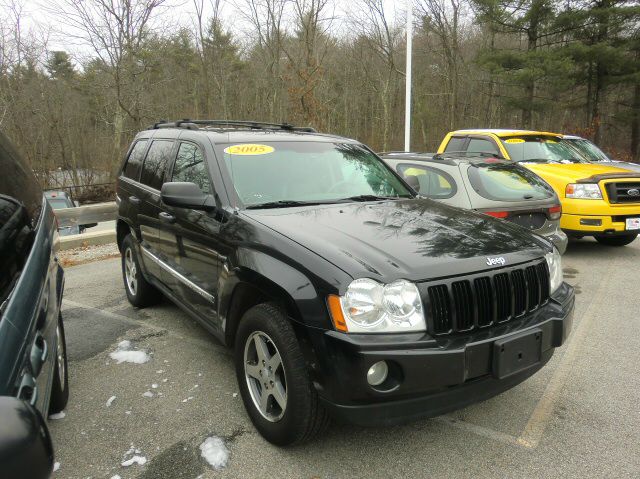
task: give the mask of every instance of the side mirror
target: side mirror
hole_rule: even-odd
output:
[[[45,422],[40,413],[26,402],[14,397],[0,397],[0,455],[0,476],[4,479],[14,479],[25,478],[42,479],[49,478],[53,468],[54,458],[53,447],[50,435]]]
[[[188,208],[198,210],[210,211],[216,208],[215,202],[213,196],[203,193],[201,189],[195,183],[189,182],[169,182],[163,184],[161,190],[161,199],[167,205],[182,208]]]
[[[406,182],[411,188],[417,192],[419,192],[420,188],[420,184],[418,179],[416,175],[406,175],[408,176],[404,176],[404,178]]]

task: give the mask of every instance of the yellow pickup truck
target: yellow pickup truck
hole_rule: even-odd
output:
[[[632,242],[640,232],[640,173],[601,164],[588,163],[579,152],[562,141],[562,134],[538,131],[493,129],[475,129],[471,130],[459,130],[448,133],[440,145],[438,153],[459,153],[469,155],[493,156],[519,162],[542,177],[553,187],[561,201],[563,211],[560,226],[570,236],[576,237],[593,236],[600,243],[612,246],[623,246]]]

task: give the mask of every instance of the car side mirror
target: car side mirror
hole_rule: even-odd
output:
[[[0,397],[0,455],[0,476],[4,479],[14,479],[25,478],[42,479],[49,478],[53,468],[54,458],[52,441],[46,424],[41,414],[34,408],[26,402],[14,397]]]
[[[210,211],[216,209],[215,201],[212,195],[206,194],[195,183],[189,182],[169,182],[163,184],[161,190],[161,198],[164,203],[169,206],[199,210]]]
[[[420,188],[420,184],[418,179],[416,175],[406,175],[408,176],[404,176],[404,178],[406,182],[415,192],[419,192]]]

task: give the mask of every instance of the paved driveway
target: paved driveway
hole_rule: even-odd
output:
[[[60,466],[54,477],[75,478],[168,478],[225,477],[254,478],[521,477],[640,477],[640,277],[640,240],[625,248],[605,248],[588,239],[571,244],[564,258],[565,278],[575,286],[578,294],[573,334],[545,369],[519,386],[495,398],[446,416],[398,427],[366,429],[338,424],[314,443],[282,450],[267,443],[256,433],[244,411],[236,383],[230,352],[169,301],[145,310],[136,310],[127,303],[121,282],[119,260],[107,260],[68,268],[64,312],[70,358],[71,397],[65,418],[50,422]],[[201,458],[199,445],[209,436],[221,437],[230,452],[227,467],[216,471]],[[132,349],[149,352],[150,360],[143,364],[117,363],[109,355],[124,338],[131,341]],[[120,463],[137,455],[148,462],[124,467]]]

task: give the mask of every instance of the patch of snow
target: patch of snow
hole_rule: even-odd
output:
[[[142,465],[146,464],[147,460],[145,456],[134,455],[133,457],[121,463],[121,466],[126,467],[128,467],[134,464]]]
[[[201,377],[202,375],[202,373],[198,373],[198,377]]]
[[[113,476],[109,479],[122,479],[120,475],[116,474],[116,475]]]
[[[201,455],[216,471],[224,468],[227,466],[229,458],[229,452],[223,440],[216,436],[212,436],[205,439],[205,441],[200,445]]]
[[[165,371],[161,369],[156,371],[157,374],[161,374],[165,372]]]
[[[236,393],[233,393],[233,398],[236,398],[238,395],[237,391]]]
[[[61,411],[61,412],[49,415],[49,417],[47,417],[51,420],[57,420],[65,418],[66,414],[65,411]]]
[[[55,471],[59,470],[60,466],[60,462],[55,462],[53,468],[53,472],[57,472]]]
[[[194,397],[193,396],[189,396],[188,398],[182,400],[183,403],[185,403],[189,401],[190,400],[194,399]]]
[[[167,360],[162,361],[165,363],[169,363],[169,361]]]
[[[114,395],[109,398],[106,403],[106,407],[110,407],[113,402],[116,398],[116,396]]]
[[[155,383],[150,386],[154,389],[157,389],[158,388],[158,384],[156,383]]]
[[[125,414],[129,415],[133,412],[129,410],[130,411],[125,411]]]
[[[161,380],[163,381],[161,382],[166,383],[168,380],[168,378],[165,378]]]
[[[154,397],[154,395],[151,391],[147,391],[141,395],[144,397],[146,397],[150,398]]]
[[[119,342],[116,349],[108,355],[119,364],[123,362],[128,362],[136,364],[143,364],[149,361],[150,358],[147,352],[138,350],[133,350],[131,342],[127,340]]]

